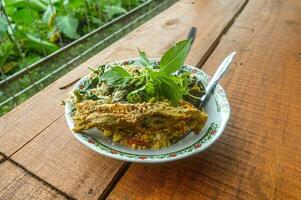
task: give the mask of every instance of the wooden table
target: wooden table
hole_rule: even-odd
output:
[[[85,199],[89,200],[102,199],[259,199],[301,199],[301,2],[296,0],[181,0],[174,5],[81,65],[0,119],[0,199]],[[227,92],[231,107],[231,117],[225,132],[217,142],[203,153],[187,159],[165,164],[147,165],[126,163],[101,156],[86,148],[73,137],[65,122],[63,107],[59,105],[61,100],[65,99],[69,89],[60,91],[60,87],[88,73],[87,67],[101,64],[109,60],[120,59],[137,56],[137,47],[143,48],[151,57],[158,57],[172,44],[184,38],[191,26],[196,26],[198,30],[197,38],[186,63],[201,67],[211,75],[223,58],[231,51],[238,51],[234,63],[221,83]]]

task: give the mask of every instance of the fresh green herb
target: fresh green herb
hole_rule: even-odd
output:
[[[140,89],[130,92],[127,96],[127,101],[130,103],[139,103],[143,101],[143,92],[144,88],[138,88]]]
[[[188,55],[191,43],[191,40],[183,40],[185,41],[178,42],[175,46],[171,48],[165,53],[161,59],[160,64],[160,71],[169,74],[174,72],[180,69],[184,63],[187,56]]]
[[[155,96],[156,92],[155,86],[154,83],[149,81],[150,82],[148,82],[145,84],[144,89],[148,97],[147,101],[148,100]]]
[[[100,99],[98,96],[92,93],[88,93],[88,98],[92,100],[96,100],[95,101]]]
[[[130,80],[131,76],[128,72],[121,67],[117,66],[106,72],[102,75],[101,75],[100,79],[107,82],[107,84],[112,85],[118,86],[120,85],[124,85]]]
[[[183,94],[180,89],[180,88],[177,84],[175,80],[171,79],[171,77],[165,77],[161,76],[163,77],[159,77],[161,82],[160,87],[159,89],[162,96],[166,96],[172,103],[173,105],[177,105],[179,100],[182,99],[183,95]]]
[[[78,102],[82,101],[84,95],[82,95],[79,89],[75,89],[73,92],[74,96],[75,95],[77,103]]]
[[[148,58],[147,57],[145,52],[141,51],[140,50],[139,48],[138,50],[140,57],[140,61],[142,65],[147,66],[145,67],[151,66],[151,64]]]
[[[180,100],[189,93],[188,85],[189,79],[189,72],[183,73],[179,76],[171,74],[181,69],[187,56],[191,42],[191,40],[185,40],[178,43],[164,54],[160,62],[160,69],[156,70],[151,67],[152,65],[144,52],[139,50],[140,60],[141,64],[147,67],[137,74],[131,75],[120,66],[114,67],[100,76],[100,80],[105,81],[108,85],[113,86],[118,90],[122,86],[127,88],[128,92],[126,99],[129,103],[138,103],[152,100],[161,100],[168,99],[173,105],[177,106]]]

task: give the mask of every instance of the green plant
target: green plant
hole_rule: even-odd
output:
[[[189,93],[188,84],[190,74],[184,73],[178,76],[174,75],[182,67],[190,49],[191,40],[185,40],[180,42],[179,42],[168,50],[161,58],[159,66],[154,66],[148,59],[145,53],[139,50],[141,64],[145,65],[145,70],[140,74],[136,76],[131,76],[126,70],[119,66],[116,66],[102,74],[99,79],[106,82],[109,85],[117,88],[124,87],[132,87],[131,91],[127,95],[127,102],[134,103],[148,101],[154,99],[158,100],[167,99],[171,101],[173,105],[177,105],[180,99],[182,99],[185,95],[194,96]]]
[[[130,9],[146,0],[4,0],[3,3],[7,17],[1,11],[0,20],[0,67],[6,75],[11,74],[22,68],[27,61],[36,61],[36,58],[40,58],[57,50],[64,45],[76,39],[90,31],[106,23],[116,17],[127,12]]]

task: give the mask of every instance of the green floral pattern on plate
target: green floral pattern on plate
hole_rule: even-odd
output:
[[[176,157],[179,155],[194,151],[195,150],[199,149],[202,145],[212,138],[212,137],[217,131],[218,125],[215,123],[211,123],[209,128],[207,130],[203,137],[192,145],[181,150],[180,150],[166,154],[154,155],[143,155],[133,154],[121,151],[116,150],[109,147],[97,140],[93,138],[86,135],[82,135],[82,138],[89,143],[100,149],[100,150],[105,152],[108,153],[116,155],[117,154],[122,157],[127,157],[127,158],[143,160],[150,159],[163,159],[173,157],[171,158]]]

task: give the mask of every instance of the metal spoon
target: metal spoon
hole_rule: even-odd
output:
[[[220,65],[210,81],[205,89],[205,93],[200,99],[201,102],[200,103],[199,108],[201,111],[210,98],[214,90],[218,83],[218,82],[222,76],[226,71],[230,65],[236,53],[237,52],[232,52],[232,53],[228,55]],[[173,143],[174,144],[178,142],[188,135],[191,131],[192,130],[189,130],[181,137],[175,140]]]
[[[201,97],[200,102],[199,109],[202,109],[203,107],[207,102],[209,98],[213,92],[215,88],[218,83],[219,80],[226,71],[230,65],[233,59],[236,54],[236,52],[232,52],[232,53],[228,55],[220,65],[210,81],[205,89],[205,94]]]

